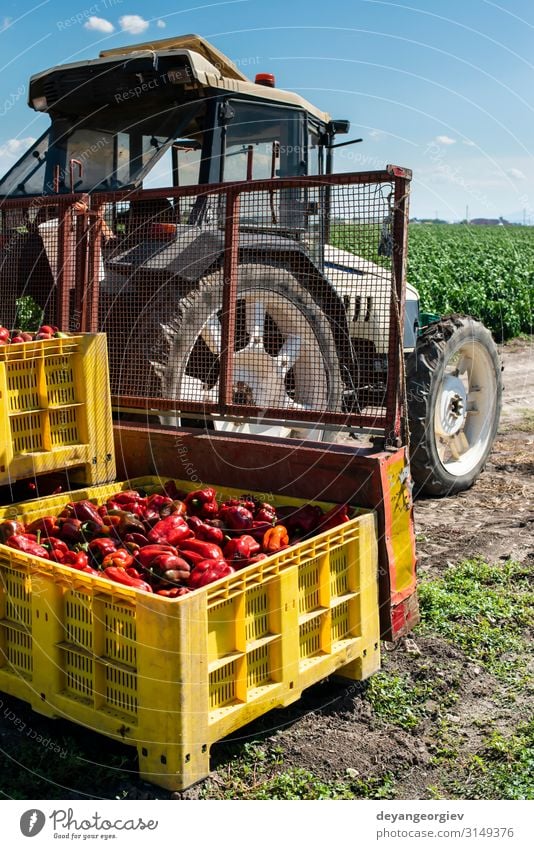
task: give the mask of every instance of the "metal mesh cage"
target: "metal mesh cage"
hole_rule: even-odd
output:
[[[8,201],[3,204],[0,266],[6,311],[0,320],[15,323],[15,301],[27,293],[64,329],[103,330],[108,334],[111,388],[117,407],[148,411],[168,422],[192,416],[224,428],[224,422],[245,423],[253,429],[276,423],[282,436],[300,432],[312,439],[328,426],[374,428],[390,435],[399,431],[402,333],[408,178],[402,170],[393,168],[381,172],[255,181],[202,187],[155,189],[127,194],[91,195],[86,214],[73,213],[75,197],[62,198],[59,211],[50,203]]]

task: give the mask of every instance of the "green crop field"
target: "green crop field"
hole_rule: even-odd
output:
[[[496,340],[500,341],[525,333],[532,333],[532,314],[534,302],[534,227],[474,226],[439,224],[411,224],[409,228],[408,251],[408,281],[417,287],[420,294],[422,311],[444,314],[455,312],[473,315],[491,329]],[[355,225],[338,225],[332,230],[332,241],[339,247],[357,253],[367,253],[357,248],[361,229]],[[370,241],[367,233],[364,241],[368,245]]]

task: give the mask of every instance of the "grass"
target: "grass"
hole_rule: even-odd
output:
[[[511,735],[506,736],[496,730],[486,737],[479,751],[456,761],[456,767],[460,774],[460,778],[452,776],[445,779],[444,783],[449,792],[457,798],[478,800],[483,799],[534,800],[534,719],[528,723],[520,725]]]
[[[525,565],[510,561],[491,565],[479,560],[469,560],[448,570],[441,579],[422,581],[419,590],[423,633],[435,633],[441,635],[491,672],[498,680],[509,683],[524,683],[527,657],[530,645],[528,631],[533,625],[534,594],[531,583],[531,573]]]

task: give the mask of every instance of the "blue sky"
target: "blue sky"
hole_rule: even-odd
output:
[[[252,79],[257,71],[274,72],[279,87],[297,91],[332,115],[352,121],[351,137],[364,137],[364,143],[338,151],[337,170],[373,170],[391,162],[413,168],[411,215],[463,219],[468,208],[470,217],[513,217],[534,224],[534,6],[530,0],[404,0],[395,3],[384,0],[231,0],[211,3],[192,0],[152,0],[151,4],[124,0],[3,0],[0,13],[0,172],[4,173],[47,125],[49,120],[26,106],[29,75],[54,65],[97,56],[100,49],[187,33],[201,34],[236,62]]]

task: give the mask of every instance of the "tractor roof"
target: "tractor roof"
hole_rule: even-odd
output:
[[[221,52],[208,42],[197,35],[181,36],[137,44],[101,51],[98,59],[89,60],[57,66],[41,72],[31,77],[29,102],[32,106],[32,89],[47,77],[63,70],[90,68],[104,68],[107,63],[116,63],[121,56],[128,56],[132,58],[152,58],[152,64],[156,69],[160,57],[185,56],[189,62],[193,79],[206,88],[218,89],[223,92],[253,96],[278,103],[304,109],[322,122],[328,122],[330,118],[328,114],[318,109],[296,93],[252,82]]]

